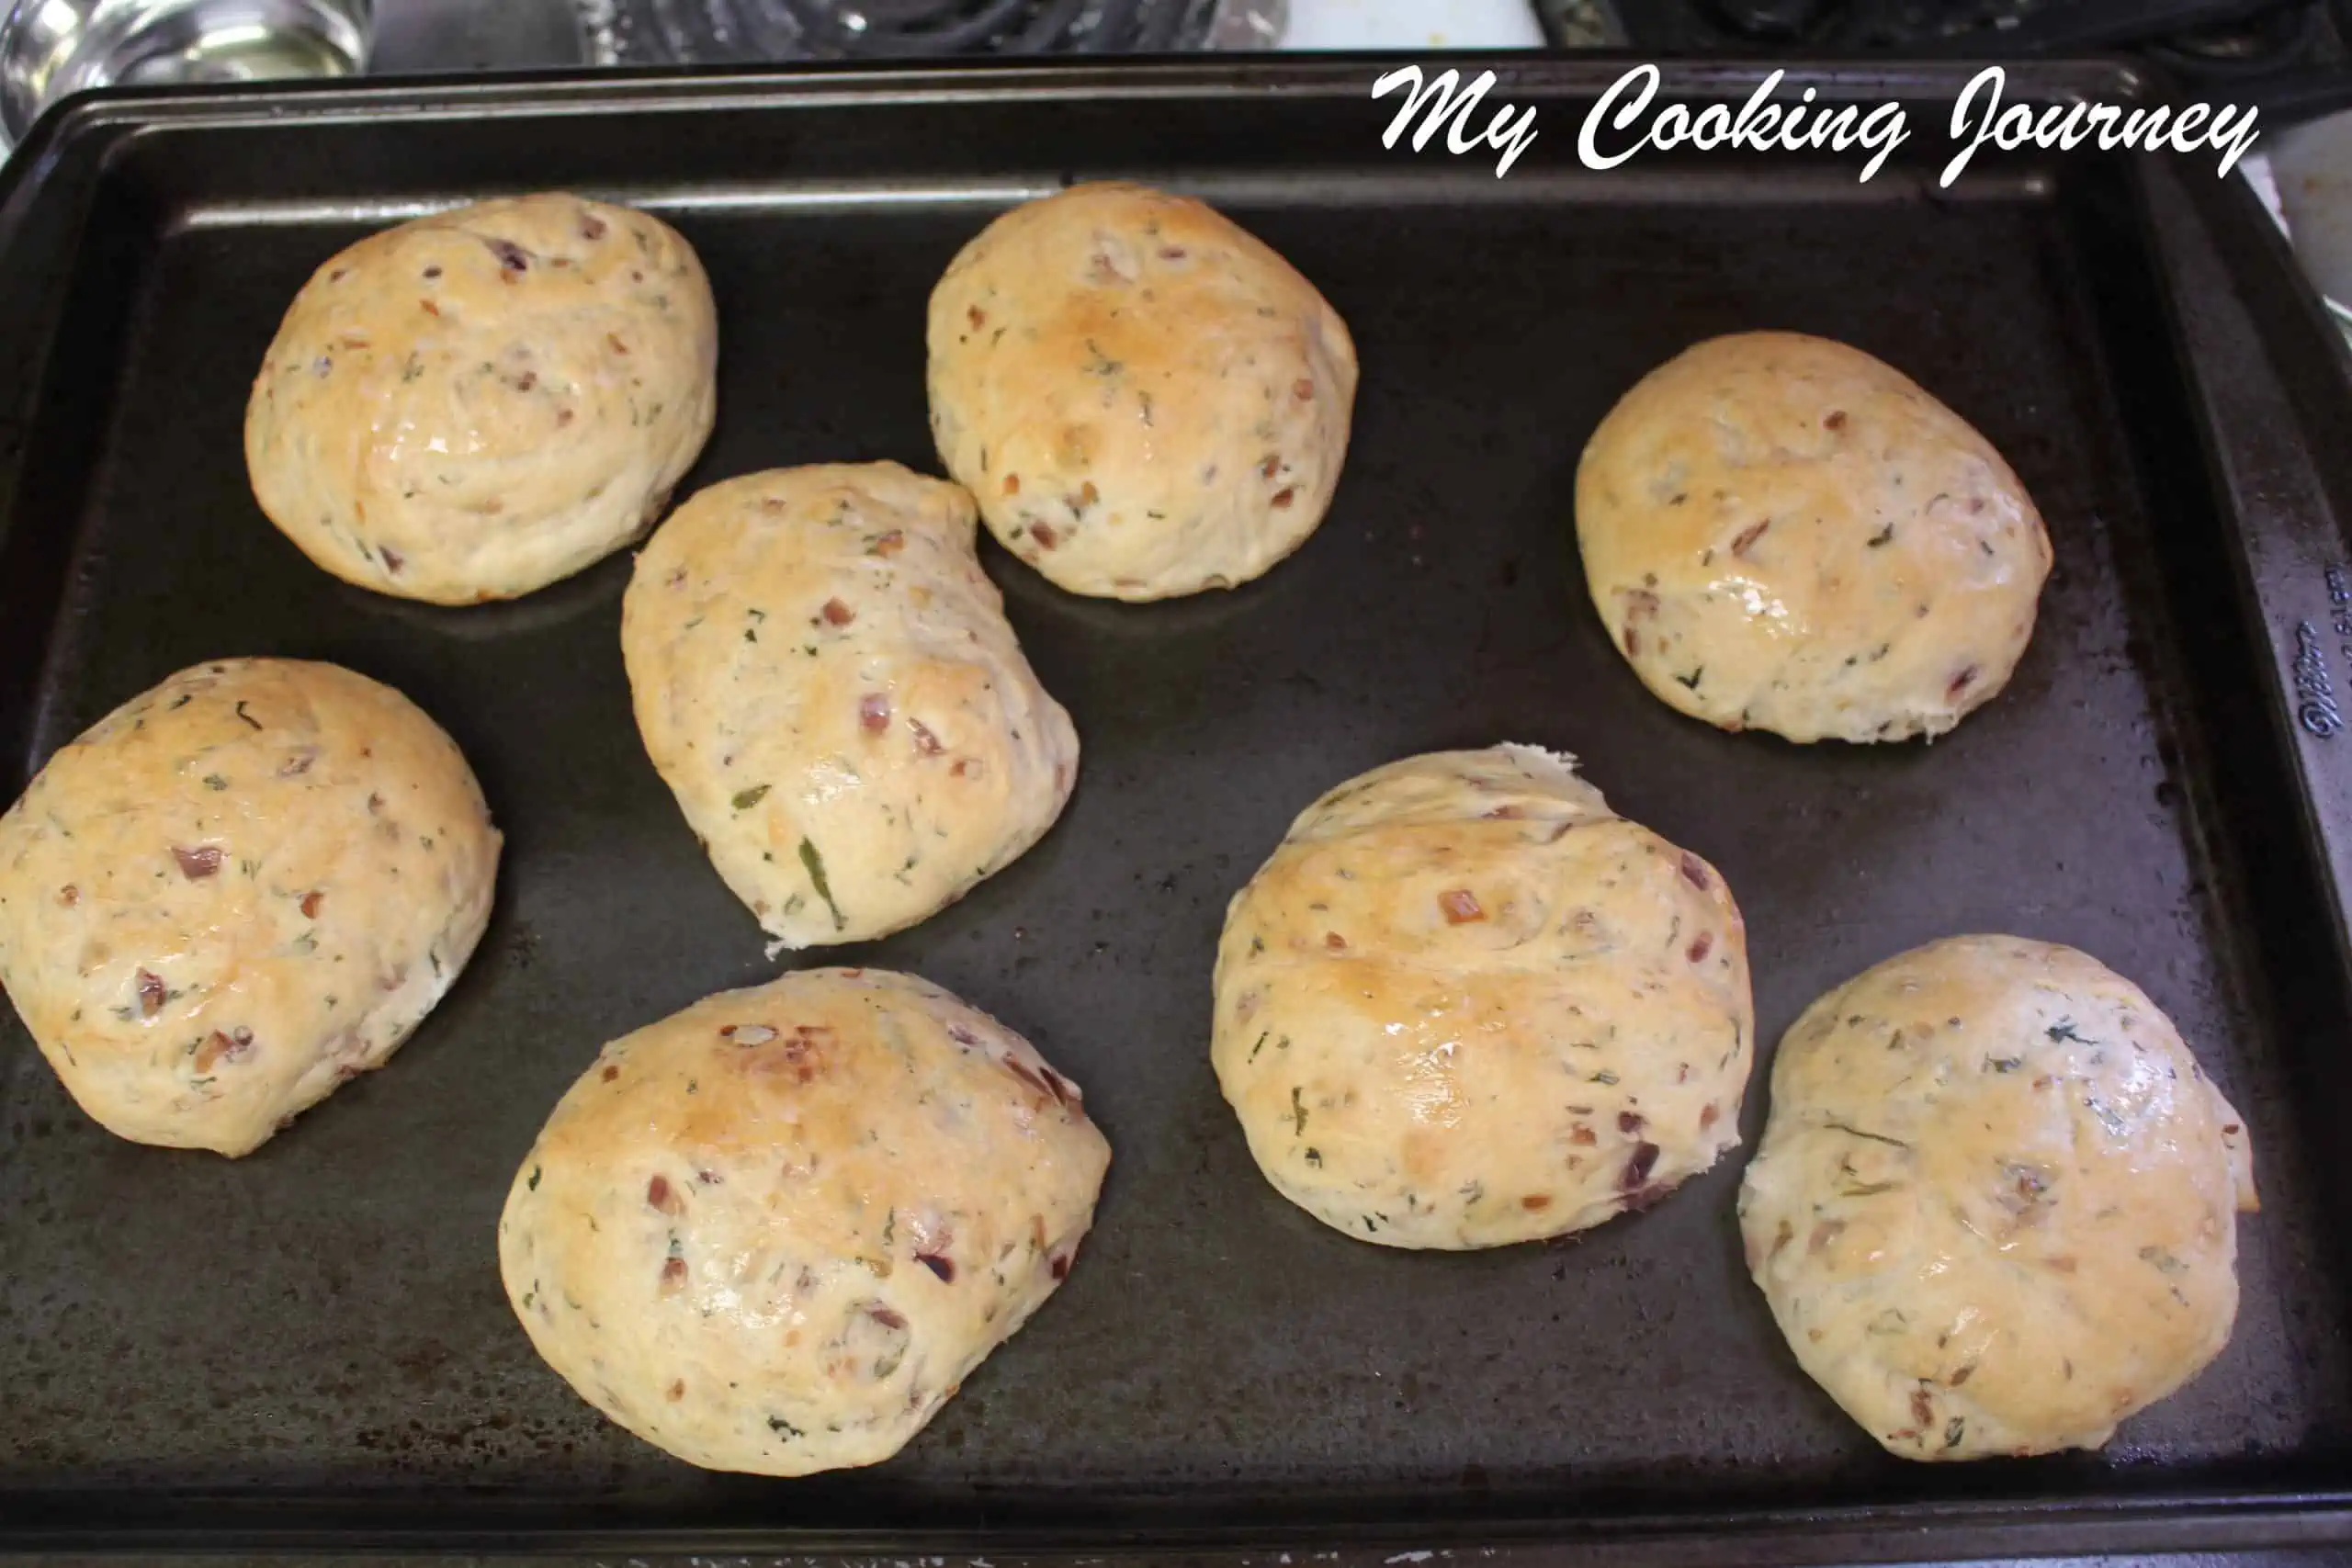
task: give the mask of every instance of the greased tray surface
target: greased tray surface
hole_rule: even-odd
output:
[[[184,664],[232,653],[331,659],[397,685],[448,728],[475,764],[508,842],[495,919],[469,973],[403,1052],[242,1163],[130,1146],[79,1116],[9,1013],[0,1050],[0,1542],[394,1540],[798,1546],[1617,1534],[1672,1557],[1809,1554],[1792,1520],[1848,1529],[1847,1553],[1941,1551],[2026,1519],[2053,1546],[2333,1532],[2352,1472],[2333,1060],[2346,1045],[2326,845],[2301,825],[2313,787],[2245,615],[2245,527],[2200,388],[2174,351],[2146,188],[2173,175],[2092,159],[1979,164],[1959,194],[1930,197],[1932,153],[1859,186],[1837,164],[1653,161],[1593,179],[1566,165],[1578,104],[1614,72],[1561,65],[1526,73],[1559,152],[1501,181],[1470,161],[1378,152],[1386,114],[1340,66],[865,76],[139,102],[71,114],[0,200],[0,341],[28,370],[0,528],[0,794],[107,708]],[[1063,596],[990,545],[983,552],[1034,664],[1080,728],[1081,783],[1043,843],[953,908],[888,942],[799,957],[914,969],[1007,1020],[1082,1084],[1116,1155],[1097,1224],[1067,1286],[894,1462],[791,1483],[695,1472],[605,1424],[537,1360],[500,1293],[492,1231],[508,1179],[547,1111],[605,1039],[778,967],[701,853],[636,739],[616,640],[625,558],[517,604],[452,612],[394,603],[328,580],[264,523],[247,491],[239,434],[248,384],[285,303],[334,249],[423,203],[538,186],[646,201],[698,247],[722,310],[720,424],[686,487],[786,463],[892,457],[926,470],[923,302],[955,249],[1011,200],[1097,174],[1136,174],[1208,196],[1295,262],[1351,322],[1364,367],[1351,458],[1330,517],[1296,558],[1245,590],[1136,608]],[[1207,1067],[1209,970],[1224,903],[1318,792],[1397,755],[1506,739],[1571,750],[1616,807],[1715,862],[1743,906],[1766,1046],[1815,994],[1901,947],[1959,931],[1999,930],[2084,946],[2149,989],[2252,1122],[2266,1211],[2242,1224],[2244,1305],[2227,1353],[2099,1455],[1947,1468],[1890,1460],[1797,1371],[1743,1266],[1733,1206],[1742,1153],[1659,1206],[1563,1244],[1460,1256],[1403,1254],[1348,1241],[1283,1202],[1255,1172]],[[2007,694],[1934,746],[1800,748],[1685,721],[1641,691],[1583,596],[1570,519],[1577,455],[1609,403],[1648,367],[1705,334],[1767,325],[1837,336],[1910,371],[2004,450],[2048,517],[2057,559],[2035,641]],[[2045,88],[2133,89],[2120,74],[2050,73]],[[1768,1049],[1742,1121],[1748,1150],[1763,1123]]]

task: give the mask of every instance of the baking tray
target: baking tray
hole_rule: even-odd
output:
[[[83,101],[47,121],[0,183],[0,361],[13,367],[0,455],[0,785],[164,672],[227,653],[329,658],[396,683],[447,726],[472,759],[509,840],[494,922],[467,976],[404,1053],[243,1163],[123,1145],[76,1113],[9,1017],[0,1046],[0,1545],[938,1552],[1586,1545],[1672,1563],[2199,1548],[2352,1538],[2352,1348],[2346,1339],[2352,998],[2344,919],[2352,771],[2312,660],[2344,698],[2347,389],[2339,351],[2254,205],[2200,159],[1984,157],[1952,192],[1935,189],[1942,119],[1966,69],[1793,70],[1782,92],[1912,103],[1913,141],[1868,185],[1854,158],[1645,156],[1605,176],[1573,163],[1574,128],[1623,63],[1510,59],[1498,96],[1539,107],[1540,141],[1505,180],[1478,160],[1382,149],[1369,62],[1265,62],[374,86]],[[246,387],[283,307],[315,265],[368,228],[465,196],[563,186],[650,204],[688,233],[708,265],[724,320],[720,425],[689,487],[775,464],[890,457],[928,468],[921,324],[931,283],[990,213],[1076,177],[1132,175],[1205,194],[1290,255],[1350,320],[1365,366],[1352,456],[1330,517],[1300,555],[1250,588],[1147,607],[1066,597],[989,547],[1024,647],[1084,736],[1083,780],[1042,844],[949,911],[887,942],[810,956],[916,969],[1012,1022],[1081,1082],[1117,1153],[1097,1226],[1068,1286],[892,1463],[792,1483],[696,1472],[606,1425],[536,1359],[500,1295],[492,1230],[507,1179],[548,1108],[606,1038],[773,970],[635,740],[616,637],[625,558],[512,605],[444,611],[369,596],[310,569],[249,500],[238,439]],[[1509,739],[1573,750],[1616,805],[1721,866],[1747,914],[1763,1041],[1821,990],[1897,949],[1949,932],[1996,929],[2080,944],[2144,984],[2251,1121],[2267,1208],[2244,1224],[2244,1305],[2227,1353],[2098,1455],[1929,1468],[1889,1459],[1797,1371],[1740,1261],[1734,1159],[1656,1208],[1563,1244],[1450,1257],[1356,1245],[1283,1203],[1256,1174],[1207,1067],[1210,966],[1224,903],[1318,791],[1400,754]],[[1583,598],[1569,523],[1577,455],[1599,416],[1645,370],[1700,336],[1765,325],[1829,333],[1911,370],[2007,452],[2050,520],[2057,562],[2034,643],[2007,694],[1934,746],[1800,748],[1688,722],[1643,693]],[[2141,96],[2142,76],[2101,64],[2012,67],[2011,99]],[[1673,66],[1669,95],[1746,96],[1750,71]]]

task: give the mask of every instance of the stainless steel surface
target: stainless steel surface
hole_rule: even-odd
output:
[[[1614,49],[1626,47],[1626,31],[1612,0],[1538,0],[1539,8],[1550,26],[1554,40],[1560,47],[1574,49]]]
[[[583,0],[375,0],[375,39],[368,68],[371,74],[396,75],[574,67],[589,63]]]
[[[582,0],[582,14],[599,62],[664,64],[855,58],[937,59],[967,54],[1098,53],[1148,54],[1220,48],[1263,47],[1281,32],[1285,0]]]
[[[1222,0],[1214,9],[1202,47],[1215,51],[1270,49],[1281,47],[1287,30],[1291,13],[1290,0]]]
[[[2352,112],[2295,126],[2282,133],[2267,158],[2281,220],[2306,275],[2321,295],[2339,330],[2352,340]]]
[[[371,0],[9,0],[0,22],[0,149],[14,145],[48,105],[79,91],[114,85],[201,84],[355,73],[367,64]]]

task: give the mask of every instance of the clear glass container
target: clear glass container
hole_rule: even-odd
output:
[[[353,74],[366,68],[373,0],[0,0],[0,152],[17,143],[47,106],[75,92],[112,85],[195,84]]]

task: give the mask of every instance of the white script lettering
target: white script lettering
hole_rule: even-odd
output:
[[[1859,106],[1846,105],[1833,112],[1815,105],[1816,90],[1807,86],[1795,105],[1770,102],[1785,73],[1773,70],[1736,112],[1724,104],[1709,105],[1694,115],[1687,106],[1674,102],[1661,108],[1640,136],[1620,152],[1603,152],[1599,137],[1604,128],[1623,133],[1638,122],[1657,93],[1662,74],[1656,64],[1643,64],[1624,73],[1606,90],[1585,118],[1577,141],[1579,160],[1587,168],[1601,172],[1622,164],[1645,147],[1668,152],[1684,144],[1704,152],[1728,147],[1758,152],[1867,148],[1873,152],[1859,177],[1867,182],[1907,137],[1903,109],[1893,102],[1864,112]],[[1634,96],[1611,115],[1619,99],[1630,91]]]
[[[1955,100],[1951,125],[1951,139],[1962,145],[1943,169],[1939,185],[1950,188],[1984,144],[2013,152],[2030,145],[2043,150],[2071,150],[2094,137],[2101,152],[2127,149],[2194,152],[2203,147],[2223,152],[2217,174],[2225,176],[2256,142],[2257,111],[2254,107],[2188,105],[2176,113],[2163,105],[2125,112],[2115,105],[2049,106],[2038,116],[2024,105],[2000,106],[2007,75],[2001,67],[1992,65],[1973,76]],[[1973,108],[1981,92],[1984,98],[1981,113]]]
[[[1459,156],[1485,145],[1502,154],[1496,169],[1497,178],[1504,176],[1535,139],[1533,106],[1521,109],[1508,103],[1498,107],[1484,134],[1466,134],[1471,116],[1498,78],[1491,70],[1480,73],[1464,92],[1460,90],[1460,73],[1451,67],[1426,81],[1419,65],[1408,65],[1382,75],[1373,85],[1372,96],[1378,100],[1401,85],[1409,85],[1408,96],[1383,136],[1383,147],[1393,149],[1425,104],[1431,106],[1410,143],[1416,152],[1424,150],[1442,127],[1447,129],[1448,150]]]
[[[1594,173],[1616,169],[1643,151],[1868,152],[1858,180],[1871,181],[1910,137],[1901,103],[1818,102],[1820,89],[1805,85],[1792,101],[1774,101],[1786,73],[1772,69],[1736,108],[1721,100],[1698,107],[1660,99],[1664,73],[1657,63],[1641,63],[1617,76],[1586,112],[1576,142],[1578,163]],[[2100,151],[2220,152],[2219,175],[2226,176],[2257,141],[2256,108],[2233,105],[2127,106],[2081,101],[2004,105],[2006,72],[1989,65],[1970,79],[1952,103],[1950,131],[1957,149],[1941,171],[1939,185],[1949,189],[1967,169],[1979,149],[2065,151],[2094,145]],[[1492,150],[1498,179],[1508,174],[1536,139],[1536,107],[1498,103],[1482,131],[1472,123],[1498,79],[1492,69],[1466,84],[1454,67],[1428,75],[1420,65],[1405,65],[1379,76],[1371,88],[1374,101],[1403,90],[1403,100],[1383,134],[1382,146],[1394,150],[1409,131],[1412,151],[1424,151],[1443,132],[1445,149],[1456,155]]]

